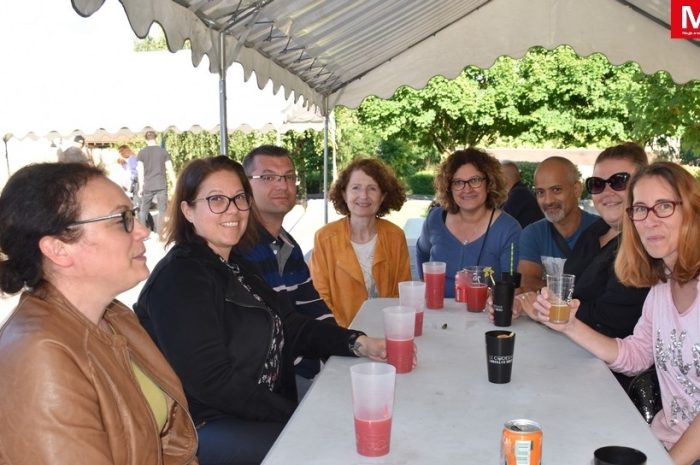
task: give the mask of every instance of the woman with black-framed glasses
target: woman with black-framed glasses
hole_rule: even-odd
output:
[[[0,292],[10,295],[25,290],[18,305],[0,332],[0,453],[3,463],[132,465],[138,463],[161,464],[196,464],[197,435],[179,379],[130,310],[114,298],[148,276],[144,243],[149,231],[135,220],[135,210],[121,188],[107,178],[100,169],[80,163],[30,165],[14,173],[0,194]]]
[[[156,267],[140,294],[135,310],[142,324],[166,356],[181,379],[198,429],[199,443],[198,458],[203,465],[249,464],[260,463],[296,407],[297,397],[293,363],[298,356],[325,358],[331,355],[364,356],[383,361],[385,357],[384,339],[371,338],[361,333],[311,318],[296,311],[284,292],[278,293],[268,286],[255,267],[233,252],[236,246],[250,245],[257,239],[251,186],[240,164],[224,156],[192,160],[180,173],[164,229],[166,242],[175,244]]]
[[[502,272],[510,272],[511,264],[515,273],[518,264],[521,227],[519,222],[499,208],[507,197],[506,183],[500,163],[496,158],[481,149],[470,148],[454,152],[440,165],[435,181],[436,198],[440,205],[429,212],[416,246],[418,271],[422,279],[422,263],[429,261],[441,261],[446,263],[445,297],[455,297],[455,276],[457,271],[469,266],[487,266],[492,268],[495,274],[494,279],[500,279]]]
[[[698,464],[700,460],[700,327],[700,205],[700,183],[684,168],[672,162],[657,162],[641,169],[631,178],[625,202],[628,214],[623,216],[622,239],[614,270],[624,285],[636,287],[651,287],[642,309],[642,315],[630,336],[623,338],[611,338],[601,334],[574,317],[566,324],[549,324],[546,288],[535,304],[538,319],[552,328],[560,331],[607,363],[612,370],[631,375],[643,372],[654,365],[659,382],[662,410],[656,414],[651,424],[652,431],[668,450],[674,463],[678,465]],[[579,302],[575,299],[570,305],[576,314]]]

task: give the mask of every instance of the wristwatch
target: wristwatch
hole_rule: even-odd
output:
[[[357,357],[361,357],[362,356],[359,351],[361,344],[357,340],[359,337],[367,334],[358,331],[351,334],[348,340],[348,345],[349,351]]]

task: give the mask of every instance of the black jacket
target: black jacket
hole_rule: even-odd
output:
[[[599,238],[609,230],[610,226],[600,219],[588,227],[577,241],[571,255],[565,263],[564,272],[576,275],[573,297],[580,300],[581,304],[576,317],[597,331],[610,337],[623,338],[631,334],[642,312],[642,306],[650,288],[635,288],[623,286],[614,272],[614,263],[619,246],[620,236],[613,238],[601,249]]]
[[[283,322],[285,341],[280,379],[274,393],[257,382],[271,342],[272,317],[263,304],[257,300],[245,289],[219,257],[204,243],[176,245],[158,264],[140,294],[135,310],[142,324],[167,358],[182,381],[195,423],[227,415],[248,420],[285,422],[296,407],[296,390],[293,363],[295,356],[325,357],[331,355],[352,355],[349,349],[350,336],[356,332],[309,318],[294,311],[288,300],[281,297],[258,276],[247,262],[232,254],[230,262],[237,264],[254,292],[264,300]]]
[[[523,229],[528,225],[545,217],[540,208],[534,195],[527,186],[519,180],[510,190],[506,201],[502,206],[503,210],[515,218],[520,224]]]

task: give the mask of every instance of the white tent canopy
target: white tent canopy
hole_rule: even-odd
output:
[[[0,93],[0,135],[12,134],[12,139],[41,138],[70,140],[78,132],[92,141],[108,141],[117,136],[132,136],[150,128],[157,130],[217,130],[219,123],[217,77],[203,68],[192,68],[189,49],[173,54],[166,52],[134,52],[135,38],[117,1],[106,5],[87,22],[67,7],[67,2],[46,2],[42,0],[26,0],[21,2],[4,2],[0,8],[0,42],[8,46],[3,48]],[[322,116],[304,110],[281,92],[273,95],[271,82],[261,91],[254,81],[244,82],[242,66],[234,65],[229,68],[229,129],[286,131],[290,127],[301,130],[311,127],[319,130],[323,124]]]
[[[154,20],[162,25],[172,49],[179,49],[187,38],[192,42],[192,61],[196,66],[207,54],[212,72],[219,71],[219,64],[241,63],[247,79],[254,70],[260,88],[271,80],[276,88],[283,86],[287,95],[292,92],[325,109],[341,104],[355,108],[368,94],[387,98],[402,84],[420,88],[435,74],[453,78],[467,65],[490,66],[501,54],[520,58],[530,47],[539,46],[551,49],[564,44],[572,46],[581,56],[600,51],[614,64],[635,60],[647,74],[664,69],[679,83],[700,77],[700,47],[693,41],[669,38],[669,2],[653,0],[320,0],[121,0],[135,34],[144,38]],[[102,6],[105,0],[72,0],[75,10],[89,16]],[[225,44],[223,58],[220,53],[221,43]]]

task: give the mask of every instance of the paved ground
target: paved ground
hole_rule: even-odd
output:
[[[324,224],[324,200],[314,199],[309,201],[306,211],[299,204],[287,215],[284,226],[297,239],[305,254],[313,247],[314,232]],[[429,202],[428,200],[408,200],[400,212],[395,212],[385,218],[403,228],[407,220],[411,218],[424,216]],[[151,270],[165,253],[164,245],[153,236],[146,242],[148,266]],[[0,297],[0,324],[4,321],[16,304],[19,296]],[[143,283],[141,283],[132,289],[122,294],[118,297],[121,301],[130,306],[136,301]],[[329,222],[340,217],[329,203]]]

